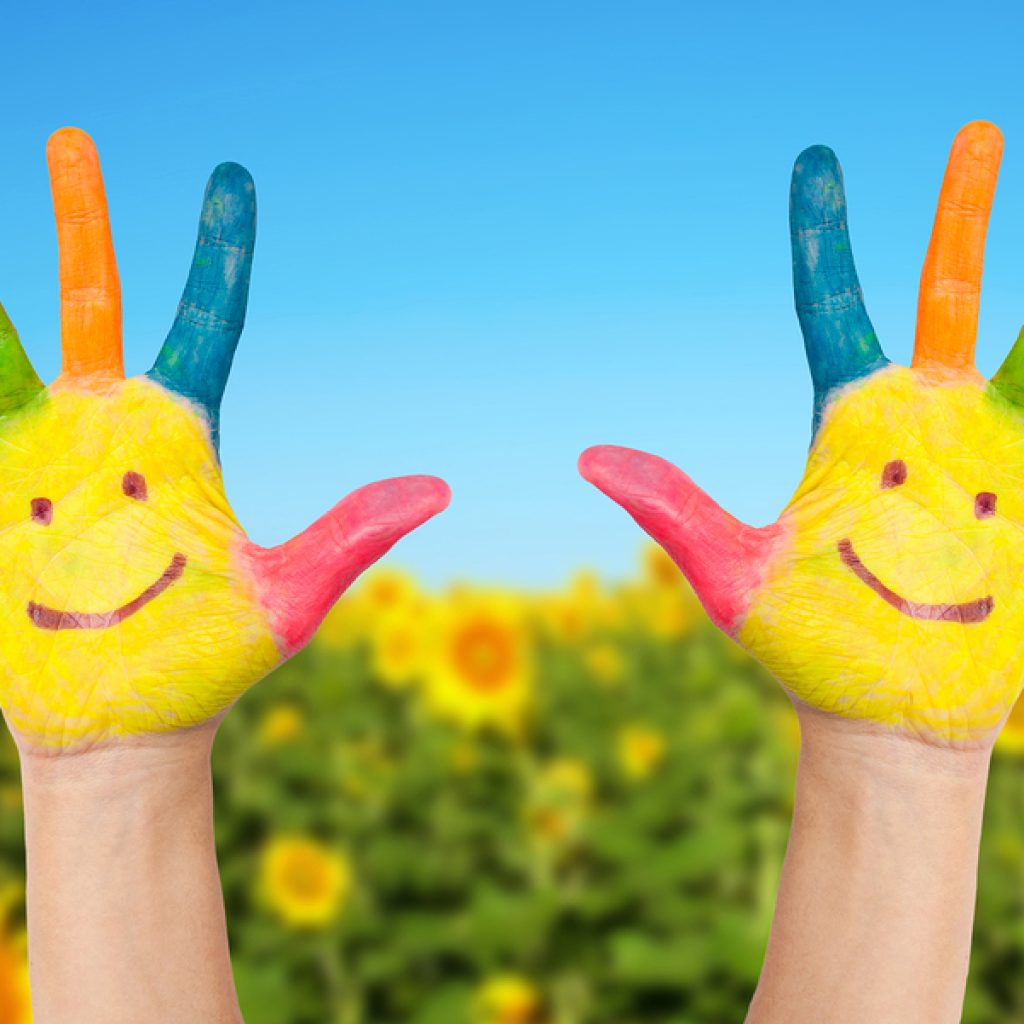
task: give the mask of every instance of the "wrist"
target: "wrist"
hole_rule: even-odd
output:
[[[36,1017],[58,1024],[167,1024],[195,1020],[238,1023],[240,1019],[233,987],[214,843],[210,762],[213,727],[204,734],[197,730],[63,756],[21,750],[25,804],[29,953]]]
[[[959,1020],[966,979],[973,914],[978,848],[989,759],[988,749],[952,750],[799,707],[802,737],[792,828],[765,965],[748,1022],[821,1020],[823,1004],[833,1024],[862,1022],[924,1024]]]
[[[202,726],[159,735],[142,736],[122,742],[71,753],[65,751],[34,748],[15,737],[19,753],[22,782],[24,789],[46,791],[49,798],[60,799],[62,794],[75,794],[79,799],[95,793],[113,797],[141,792],[154,793],[181,789],[183,784],[209,774],[209,762],[217,724],[207,723]]]
[[[900,877],[910,893],[928,888],[928,879],[958,872],[963,864],[975,864],[980,836],[990,757],[988,750],[953,751],[889,733],[862,732],[842,726],[849,723],[824,723],[801,716],[802,742],[796,782],[794,828],[815,833],[818,843],[836,846],[837,858],[853,876],[862,870],[866,884],[858,898],[868,903],[883,892],[877,886],[880,861],[891,881]]]
[[[927,802],[931,797],[967,799],[983,797],[991,759],[991,744],[961,748],[938,746],[913,736],[901,734],[866,722],[855,721],[822,712],[798,702],[796,708],[801,731],[800,772],[828,784],[874,784],[878,791],[896,799],[904,795]]]
[[[212,848],[212,787],[210,759],[212,736],[171,734],[143,744],[101,748],[69,756],[20,751],[30,898],[40,873],[59,872],[114,877],[124,864],[124,851],[129,849],[153,866],[165,858],[179,855],[184,847]]]

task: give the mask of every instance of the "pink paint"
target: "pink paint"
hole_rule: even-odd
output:
[[[256,579],[258,592],[282,656],[288,657],[304,647],[337,599],[361,573],[385,554],[399,539],[448,506],[451,495],[447,484],[432,476],[409,476],[376,482],[351,493],[294,539],[268,550],[245,540],[240,554]]]
[[[686,576],[712,621],[730,636],[737,632],[755,591],[762,585],[766,563],[785,541],[786,531],[778,523],[762,528],[749,527],[728,514],[678,468],[657,456],[618,446],[599,446],[586,450],[579,459],[579,469],[583,477],[624,508],[649,535],[660,544]]]

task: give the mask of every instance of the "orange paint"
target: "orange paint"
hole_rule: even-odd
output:
[[[934,226],[921,277],[916,334],[912,366],[972,367],[977,330],[985,240],[1003,148],[1002,134],[994,124],[977,120],[963,127],[954,140],[940,194]]]
[[[110,228],[106,197],[97,153],[91,138],[79,129],[63,127],[48,141],[47,154],[58,237],[63,367],[64,375],[77,378],[86,376],[123,377],[121,334],[121,292]]]

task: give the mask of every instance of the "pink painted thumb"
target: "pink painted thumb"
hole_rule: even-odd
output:
[[[686,576],[711,619],[727,633],[734,636],[762,579],[764,563],[781,541],[782,530],[777,524],[761,529],[747,526],[722,509],[683,472],[662,458],[636,450],[613,446],[597,446],[584,451],[578,464],[581,475],[623,508],[660,544]]]
[[[451,496],[447,483],[432,476],[410,476],[379,481],[354,491],[298,536],[275,548],[262,548],[248,542],[244,554],[256,579],[258,591],[283,654],[288,657],[306,644],[336,600],[363,571],[384,555],[399,539],[447,507]]]

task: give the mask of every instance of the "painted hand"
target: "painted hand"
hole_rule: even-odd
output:
[[[63,371],[48,388],[37,378],[6,315],[0,310],[0,595],[0,705],[20,741],[35,749],[81,749],[113,740],[195,726],[219,716],[242,692],[306,643],[329,608],[352,581],[402,536],[447,506],[449,492],[442,480],[421,476],[382,481],[354,492],[295,539],[269,550],[248,542],[225,497],[217,452],[219,406],[245,314],[255,230],[255,200],[251,177],[237,164],[217,167],[207,187],[193,263],[174,324],[151,371],[125,380],[122,364],[120,291],[98,159],[90,139],[80,131],[65,128],[52,136],[48,150],[60,252]]]
[[[850,249],[841,172],[833,153],[822,146],[809,149],[796,160],[791,191],[791,223],[796,305],[815,389],[814,435],[802,483],[776,522],[758,530],[732,519],[676,467],[652,455],[616,447],[593,447],[580,457],[581,474],[624,508],[666,549],[692,583],[712,619],[771,670],[797,701],[821,711],[873,723],[941,745],[979,746],[991,741],[1020,691],[1024,657],[1024,530],[1024,331],[993,380],[986,382],[973,366],[985,234],[1003,145],[997,128],[979,121],[960,130],[952,149],[921,281],[914,355],[909,369],[887,362],[866,313]]]

